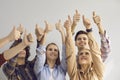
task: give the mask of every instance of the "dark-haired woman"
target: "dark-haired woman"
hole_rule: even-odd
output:
[[[16,49],[17,51],[18,49],[18,54],[13,56],[15,56],[15,57],[7,61],[7,63],[3,65],[3,71],[6,76],[8,79],[9,80],[37,80],[33,70],[34,62],[35,61],[28,61],[28,57],[30,56],[30,52],[28,51],[30,51],[30,47],[28,46],[34,41],[32,41],[33,39],[31,33],[30,35],[26,35],[25,33],[23,40],[22,42],[22,39],[19,39],[14,42],[10,48],[14,47],[15,45]],[[12,51],[11,52],[12,54]]]
[[[66,70],[65,54],[65,46],[64,42],[65,36],[64,34],[63,29],[60,24],[61,24],[60,21],[56,24],[57,30],[59,30],[62,36],[63,47],[62,48],[62,61],[60,61],[60,52],[58,46],[54,43],[49,43],[45,49],[45,45],[44,47],[45,43],[45,38],[47,33],[48,33],[50,25],[49,28],[47,23],[46,23],[47,25],[44,31],[41,30],[40,28],[36,27],[36,34],[38,42],[37,45],[38,43],[37,54],[36,61],[35,63],[34,70],[37,77],[37,80],[65,80]],[[42,32],[44,33],[38,33],[40,32],[38,31]],[[41,34],[39,35],[37,34]],[[43,36],[41,35],[44,34],[43,35]],[[39,37],[41,36],[43,37]],[[41,40],[39,39],[41,38]]]

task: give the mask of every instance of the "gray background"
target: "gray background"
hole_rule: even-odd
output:
[[[18,27],[21,23],[26,29],[28,33],[30,32],[33,34],[34,38],[35,39],[36,39],[34,33],[35,24],[39,24],[42,27],[44,27],[44,20],[46,20],[53,25],[60,19],[62,20],[62,24],[67,18],[68,13],[69,15],[73,16],[75,12],[75,9],[79,9],[78,10],[82,16],[84,14],[86,17],[91,19],[94,32],[96,38],[99,44],[100,44],[100,41],[98,32],[97,28],[95,24],[93,24],[92,15],[92,11],[94,11],[102,17],[102,23],[107,32],[110,37],[111,43],[111,52],[108,58],[105,63],[106,67],[105,75],[105,79],[103,80],[120,80],[120,76],[119,72],[120,72],[119,66],[120,68],[119,55],[119,48],[120,42],[119,44],[120,38],[119,39],[120,29],[119,25],[120,17],[120,1],[118,0],[0,0],[0,38],[4,37],[4,36],[8,35],[14,25]],[[52,42],[54,42],[58,44],[61,50],[61,40],[60,35],[58,31],[54,29],[53,31],[49,33],[47,40],[47,43]],[[30,58],[30,60],[34,58],[35,54],[35,50],[36,42],[34,42],[31,46],[31,51],[32,55]],[[76,29],[77,32],[80,29],[85,29],[82,23],[82,19],[80,21]],[[3,74],[1,68],[0,71],[0,79],[2,80],[6,80],[5,76]],[[7,45],[0,49],[0,53],[1,52],[9,48],[9,45],[12,43],[7,44]],[[68,76],[67,75],[67,80],[69,80]]]

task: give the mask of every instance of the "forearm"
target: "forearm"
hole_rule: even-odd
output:
[[[99,24],[95,24],[98,26],[99,32],[99,33],[104,35],[104,29],[101,23],[97,23]]]
[[[66,54],[66,47],[63,43],[62,48],[62,55],[61,66],[65,73],[67,72],[67,67]]]
[[[90,32],[88,32],[89,44],[90,49],[94,51],[94,50],[99,51],[100,51],[100,49],[97,42],[96,41],[92,33],[92,31]],[[98,53],[100,55],[102,54],[97,52],[95,53]]]
[[[73,40],[72,39],[72,34],[69,30],[67,33],[66,42],[66,52],[67,64],[67,68],[69,76],[74,76],[74,75],[77,71],[77,67],[76,58],[75,53],[76,55],[75,49],[75,45]]]
[[[72,34],[74,34],[75,29],[77,25],[77,24],[73,22],[71,29]]]
[[[96,73],[99,77],[103,77],[103,72],[104,68],[103,63],[101,57],[101,53],[100,48],[99,48],[97,43],[96,40],[95,40],[93,35],[92,32],[89,32],[88,35],[90,41],[89,44],[92,55],[93,62],[94,68],[96,72]]]
[[[12,58],[17,55],[20,51],[24,49],[26,46],[24,43],[21,43],[16,46],[8,50],[4,51],[4,55],[3,53],[5,59],[8,60]]]
[[[110,42],[107,36],[106,31],[104,31],[104,35],[100,34],[101,40],[101,51],[102,55],[101,55],[103,62],[106,60],[111,50],[110,46]]]
[[[65,44],[65,36],[66,38],[64,31],[60,31],[62,40],[62,44],[66,45]]]
[[[9,38],[8,37],[7,35],[6,37],[5,37],[2,39],[0,39],[0,48],[4,46],[6,44],[10,42]]]
[[[45,55],[45,47],[41,45],[40,44],[39,48],[36,49],[36,55],[37,55],[34,67],[34,70],[36,75],[40,72],[43,67],[45,63],[46,56]]]

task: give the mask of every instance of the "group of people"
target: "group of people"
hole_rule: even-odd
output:
[[[2,68],[4,73],[8,79],[9,80],[66,80],[66,73],[68,73],[70,80],[103,80],[104,70],[104,62],[108,56],[110,52],[110,46],[108,37],[106,36],[106,32],[103,27],[101,23],[101,19],[94,11],[93,14],[93,20],[96,25],[97,25],[101,40],[101,48],[99,48],[99,46],[94,37],[92,33],[91,21],[83,15],[82,17],[83,23],[84,27],[85,25],[86,30],[81,30],[79,31],[75,34],[75,29],[81,17],[80,13],[76,10],[72,20],[70,16],[68,16],[68,18],[63,25],[60,20],[55,24],[57,30],[60,32],[62,41],[62,51],[60,51],[58,46],[53,42],[46,45],[46,38],[48,33],[52,30],[52,26],[46,21],[45,22],[45,29],[43,29],[37,25],[36,24],[35,31],[37,45],[36,48],[36,55],[34,59],[30,61],[28,59],[30,55],[30,46],[34,41],[33,37],[31,33],[27,34],[27,33],[21,25],[18,28],[14,27],[12,31],[11,31],[9,35],[2,39],[0,39],[0,48],[6,44],[12,41],[14,41],[13,43],[8,50],[4,51],[0,56],[0,67],[2,64]],[[75,35],[75,37],[73,41],[73,39],[73,35]],[[62,59],[60,59],[60,55],[62,55]],[[79,50],[76,50],[76,46],[77,48]],[[24,35],[23,37],[22,39],[22,35]]]

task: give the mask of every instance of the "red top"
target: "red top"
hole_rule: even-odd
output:
[[[3,55],[4,54],[0,54],[0,68],[2,64],[6,61]]]

